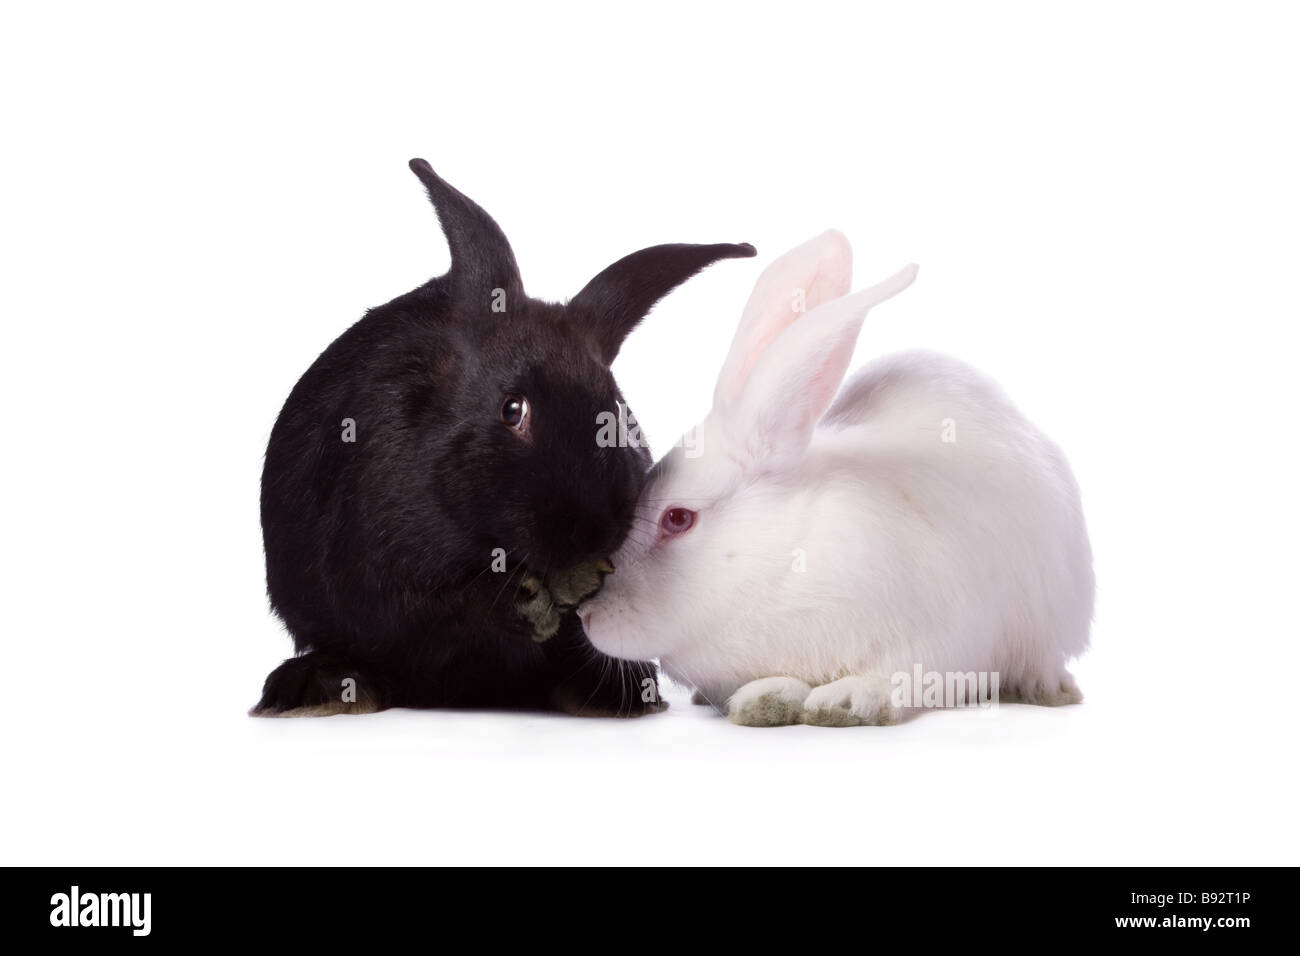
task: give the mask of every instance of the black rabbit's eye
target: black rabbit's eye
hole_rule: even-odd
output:
[[[526,398],[516,395],[507,395],[501,407],[500,420],[506,425],[518,431],[525,431],[528,425],[529,409],[529,404]]]

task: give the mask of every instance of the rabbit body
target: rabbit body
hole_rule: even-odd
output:
[[[296,654],[270,673],[253,714],[275,716],[366,712],[393,706],[546,708],[578,714],[633,716],[661,709],[652,662],[610,660],[590,646],[571,607],[594,586],[626,533],[651,457],[641,444],[610,445],[598,440],[600,420],[626,408],[609,368],[630,329],[672,288],[717,259],[754,255],[749,245],[662,245],[635,252],[602,271],[565,305],[538,301],[525,295],[512,250],[496,223],[481,208],[439,178],[422,159],[411,161],[437,211],[452,254],[449,272],[370,312],[329,346],[293,388],[272,431],[263,469],[261,511],[270,602],[294,639]]]
[[[744,725],[894,723],[916,702],[898,698],[899,675],[995,673],[1000,697],[1044,704],[1074,703],[1081,698],[1065,664],[1087,648],[1095,584],[1078,488],[1062,453],[1013,406],[998,386],[960,361],[928,352],[901,353],[872,361],[835,393],[867,308],[910,283],[909,270],[870,291],[846,298],[848,250],[842,236],[831,233],[796,250],[761,277],[721,377],[713,410],[693,436],[658,463],[642,496],[642,519],[613,560],[617,571],[580,613],[594,645],[610,655],[657,657],[663,670]],[[796,317],[770,302],[775,290],[816,288],[820,307]],[[685,520],[673,508],[692,512],[691,527],[678,532]]]

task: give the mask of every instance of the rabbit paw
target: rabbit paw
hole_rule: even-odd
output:
[[[733,723],[743,726],[780,726],[800,723],[803,702],[810,692],[809,685],[795,678],[787,677],[768,677],[749,682],[737,690],[728,701],[728,717]]]
[[[550,639],[559,631],[562,620],[561,611],[556,605],[550,593],[545,588],[539,578],[530,574],[523,581],[520,587],[521,593],[526,596],[526,600],[521,600],[517,606],[519,612],[532,626],[534,642],[541,643]]]
[[[599,591],[605,575],[614,571],[613,567],[606,558],[596,558],[550,574],[545,580],[530,572],[520,584],[521,598],[517,605],[520,614],[533,626],[533,642],[542,643],[554,637],[560,629],[563,614],[573,610],[584,600]]]
[[[313,651],[286,660],[267,677],[260,702],[249,712],[250,716],[273,717],[319,717],[340,714],[362,714],[376,712],[385,708],[377,683],[354,666],[339,658],[319,652]]]
[[[1052,707],[1082,703],[1083,696],[1072,675],[1067,672],[1057,679],[1026,679],[1013,686],[1000,689],[998,697],[1000,703],[1020,703]]]
[[[810,725],[836,727],[866,725],[885,725],[897,723],[901,713],[891,700],[892,684],[883,678],[871,675],[850,675],[812,689],[802,703],[802,722]]]

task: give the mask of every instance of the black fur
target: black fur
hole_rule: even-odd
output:
[[[410,166],[425,185],[448,240],[453,262],[448,273],[368,313],[322,353],[293,389],[272,431],[263,472],[261,509],[270,602],[291,633],[298,653],[270,674],[254,714],[272,714],[342,701],[344,680],[355,680],[357,700],[369,706],[558,708],[573,713],[634,715],[660,708],[642,699],[645,679],[658,695],[653,664],[617,662],[592,648],[573,614],[566,614],[557,636],[538,644],[515,606],[524,574],[543,574],[613,553],[626,533],[650,460],[644,448],[598,446],[597,413],[615,410],[622,399],[608,367],[626,336],[661,296],[715,260],[755,255],[751,245],[665,245],[642,250],[604,270],[565,306],[526,298],[511,248],[497,225],[481,208],[441,180],[422,159]],[[524,395],[532,407],[525,435],[500,422],[500,407],[506,394]],[[506,573],[492,571],[493,551],[507,551]],[[355,421],[355,442],[344,442],[344,419]],[[503,291],[505,311],[492,311]]]

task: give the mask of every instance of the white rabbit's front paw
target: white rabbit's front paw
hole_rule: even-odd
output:
[[[804,682],[790,677],[768,677],[749,682],[737,690],[728,701],[728,717],[733,723],[744,726],[780,726],[800,723],[804,701],[812,688]]]
[[[812,689],[803,702],[802,721],[807,724],[821,726],[887,725],[898,722],[902,712],[891,701],[892,685],[887,679],[871,675],[851,675]]]

